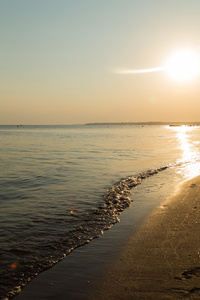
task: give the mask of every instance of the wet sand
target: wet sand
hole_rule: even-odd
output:
[[[42,273],[35,279],[17,296],[13,299],[19,300],[30,299],[85,299],[89,300],[140,299],[200,299],[200,176],[199,176],[183,183],[176,192],[161,205],[153,211],[136,232],[119,247],[119,251],[113,251],[118,253],[109,264],[107,260],[104,266],[104,256],[106,257],[109,250],[112,255],[112,242],[109,231],[103,238],[93,241],[87,245],[78,249],[70,254],[70,260],[66,259],[49,270]],[[76,261],[77,257],[82,257],[82,266],[77,266]],[[105,251],[105,241],[109,245]],[[90,255],[95,252],[94,256]],[[98,250],[100,254],[98,257]]]
[[[108,266],[105,277],[91,290],[89,299],[104,300],[127,299],[200,299],[200,176],[182,183],[177,193],[169,198],[160,206],[153,211],[136,233],[128,242],[116,260],[115,264]]]

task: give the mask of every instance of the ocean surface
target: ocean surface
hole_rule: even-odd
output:
[[[25,285],[40,272],[50,267],[68,255],[77,247],[81,246],[102,235],[104,231],[110,228],[120,220],[120,214],[134,202],[131,191],[140,184],[142,191],[143,182],[148,178],[154,176],[156,189],[160,185],[164,186],[169,181],[184,180],[200,174],[200,126],[157,126],[115,125],[111,126],[101,125],[69,125],[67,126],[0,126],[0,250],[0,299],[11,298]],[[145,207],[141,206],[138,208],[139,213]]]

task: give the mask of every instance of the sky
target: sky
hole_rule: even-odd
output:
[[[0,0],[0,124],[82,124],[90,122],[127,122],[150,121],[199,121],[200,103],[200,75],[187,82],[180,82],[172,78],[164,71],[130,74],[125,74],[119,70],[132,70],[149,69],[163,66],[171,55],[176,51],[183,48],[190,48],[200,53],[200,20],[199,16],[200,6],[199,0],[96,0]]]

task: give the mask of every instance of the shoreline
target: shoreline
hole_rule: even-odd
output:
[[[179,187],[177,193],[172,195],[151,213],[136,233],[128,242],[116,260],[114,264],[108,266],[103,279],[95,285],[92,291],[90,291],[88,299],[104,300],[125,299],[184,299],[200,299],[200,239],[199,235],[200,229],[200,175],[182,183]]]
[[[149,292],[145,289],[154,281],[155,275],[159,273],[163,263],[163,253],[159,253],[160,261],[151,254],[160,249],[158,244],[162,239],[162,232],[159,231],[159,218],[162,218],[162,223],[169,227],[168,220],[173,220],[173,224],[179,226],[180,221],[174,217],[174,213],[178,208],[178,214],[183,217],[186,213],[184,209],[185,203],[181,198],[186,190],[187,194],[191,201],[186,205],[187,213],[194,210],[193,207],[196,206],[195,212],[198,213],[198,203],[193,203],[194,200],[192,194],[200,192],[200,176],[179,184],[180,182],[162,190],[153,196],[157,199],[157,204],[150,205],[152,199],[153,195],[149,194],[146,204],[151,206],[144,213],[136,222],[137,213],[137,194],[132,206],[128,209],[120,216],[121,222],[116,224],[111,230],[106,231],[102,237],[94,240],[83,247],[78,248],[63,260],[51,268],[41,273],[24,288],[21,293],[13,298],[17,300],[36,299],[65,299],[67,298],[76,300],[105,299],[179,299],[174,296],[177,293],[173,292],[173,297],[169,296],[168,291],[160,292],[166,296],[163,298],[154,291]],[[142,270],[139,270],[140,274],[145,271],[145,275],[140,279],[131,269],[138,269],[138,265],[134,266],[135,261],[138,262],[141,258],[141,254],[144,248],[149,251],[143,253],[142,259],[148,258],[147,261],[141,262]],[[154,178],[149,177],[138,189],[148,188],[155,183]],[[176,274],[177,278],[174,282],[188,282],[181,278],[182,270]],[[146,263],[151,262],[154,267],[158,260],[159,269],[154,269]],[[175,235],[173,238],[178,238],[179,229],[173,231]],[[183,288],[178,287],[179,294],[183,296]],[[130,216],[134,220],[134,224],[130,225]],[[186,264],[184,268],[185,259],[183,261],[183,269],[189,269]],[[154,232],[157,236],[152,244]],[[193,254],[191,249],[191,256],[189,260],[192,260]],[[141,281],[145,286],[140,288]],[[147,194],[142,194],[142,198],[147,196]],[[196,268],[194,272],[198,272],[198,265]],[[193,185],[193,189],[187,186]],[[180,202],[183,207],[180,210]],[[159,277],[159,285],[162,280]],[[167,245],[166,239],[163,243]],[[141,195],[141,190],[139,190],[139,195]],[[134,189],[134,194],[136,193],[136,189]],[[198,292],[198,289],[192,292]],[[141,198],[138,201],[140,204]],[[177,191],[177,184],[179,188]],[[171,197],[169,194],[171,190]],[[198,196],[196,200],[198,202]]]

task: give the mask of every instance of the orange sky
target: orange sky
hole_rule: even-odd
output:
[[[103,1],[83,0],[68,1],[60,0],[56,1],[46,0],[36,2],[32,1],[20,0],[16,1],[3,1],[0,5],[0,16],[1,46],[0,59],[1,63],[0,74],[1,79],[0,92],[0,124],[78,124],[90,122],[173,121],[199,121],[200,101],[200,91],[199,76],[189,82],[180,83],[169,77],[165,71],[141,74],[117,74],[113,70],[124,69],[144,69],[162,66],[173,52],[186,47],[199,51],[200,43],[199,33],[200,27],[200,2],[191,0],[163,1],[150,0],[146,1],[111,0]]]

